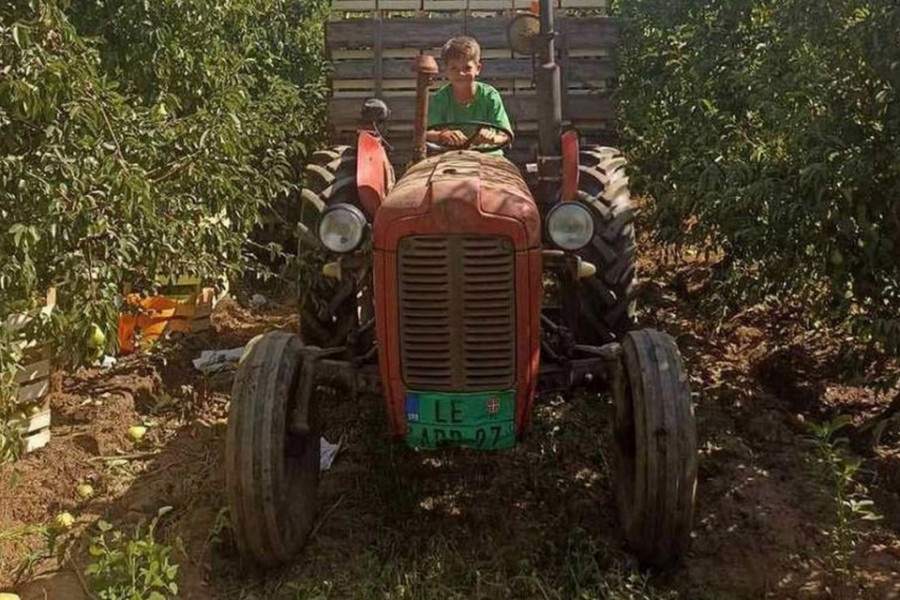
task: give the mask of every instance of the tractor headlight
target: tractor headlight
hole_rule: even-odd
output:
[[[339,253],[348,253],[358,248],[362,241],[367,224],[365,216],[360,209],[350,204],[336,204],[326,209],[319,220],[318,229],[318,235],[321,241],[329,250]]]
[[[573,251],[581,249],[590,242],[594,234],[594,221],[589,209],[580,203],[572,201],[561,202],[551,209],[546,219],[546,225],[549,238],[555,245],[564,250]]]

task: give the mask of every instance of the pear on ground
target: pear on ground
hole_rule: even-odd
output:
[[[67,512],[63,512],[55,516],[54,522],[56,526],[60,529],[64,530],[68,530],[74,524],[75,520],[71,513]]]
[[[88,499],[94,495],[94,488],[90,484],[86,483],[81,483],[76,486],[76,490],[79,496],[83,499]]]
[[[140,425],[134,425],[127,430],[127,434],[129,438],[136,442],[141,440],[145,435],[147,431],[147,427]]]

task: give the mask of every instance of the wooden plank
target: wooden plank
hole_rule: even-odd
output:
[[[507,37],[507,28],[510,21],[509,17],[487,17],[468,19],[467,26],[466,35],[473,37],[478,41],[482,48],[494,48],[503,49],[511,52]]]
[[[382,67],[383,55],[383,40],[381,22],[381,11],[376,11],[373,23],[373,36],[374,40],[373,55],[374,60],[373,71],[374,83],[373,88],[375,97],[381,97],[383,73]]]
[[[332,80],[332,89],[335,93],[334,96],[339,96],[338,92],[346,90],[375,90],[375,86],[376,80],[371,78],[365,79],[336,79]],[[387,90],[393,90],[416,89],[416,79],[388,79],[386,78],[381,80],[381,88]]]
[[[192,323],[191,330],[195,333],[206,331],[212,328],[211,320],[209,316],[205,316],[207,317],[195,319]]]
[[[340,61],[346,60],[363,59],[371,60],[373,52],[371,48],[345,49],[333,48],[331,52],[332,67]],[[412,60],[419,54],[420,50],[415,48],[383,48],[383,59],[406,59],[412,66]],[[426,49],[431,51],[430,53],[436,56],[440,53],[440,48]]]
[[[471,11],[501,11],[512,10],[515,8],[513,0],[469,0],[468,5],[468,9]]]
[[[569,100],[570,113],[572,120],[605,120],[614,118],[614,105],[607,94],[572,94]],[[518,94],[505,97],[504,102],[511,118],[515,121],[537,120],[537,97],[533,94]],[[329,111],[332,124],[357,123],[361,104],[358,99],[335,98],[330,102]],[[415,97],[385,98],[392,111],[392,121],[410,121],[414,119]]]
[[[537,65],[529,58],[486,58],[482,60],[483,66],[480,80],[490,83],[494,79],[525,79],[530,80],[533,76],[533,65]],[[569,76],[585,80],[599,80],[611,78],[616,76],[614,61],[608,57],[595,58],[569,57]],[[344,81],[358,79],[371,80],[375,61],[370,57],[363,59],[336,61],[333,67],[333,84],[347,88],[351,87]],[[383,59],[382,64],[382,75],[385,80],[384,85],[389,85],[387,80],[408,78],[414,83],[411,59]]]
[[[371,48],[374,43],[374,28],[379,27],[386,48],[412,48],[426,50],[438,49],[451,37],[465,34],[476,38],[485,50],[494,49],[509,50],[506,32],[510,17],[494,17],[472,18],[466,21],[454,19],[400,18],[381,20],[379,25],[373,25],[373,19],[358,19],[327,22],[326,27],[327,45],[333,50],[345,48]],[[558,29],[566,36],[568,49],[596,48],[615,48],[619,41],[619,29],[617,20],[607,17],[565,18],[558,19]]]
[[[19,388],[17,403],[27,403],[36,401],[44,397],[49,391],[50,382],[47,378],[36,382],[21,386]]]
[[[452,11],[465,10],[468,4],[468,0],[423,0],[423,10],[428,11]]]
[[[332,12],[343,11],[359,11],[376,10],[376,0],[332,0],[331,8]]]
[[[618,46],[620,38],[620,28],[617,20],[606,17],[592,17],[588,18],[566,18],[560,19],[560,30],[565,37],[566,46],[568,50],[599,49],[613,49]]]
[[[206,303],[204,304],[198,304],[195,309],[193,313],[193,318],[196,319],[204,317],[208,317],[212,311],[212,307],[211,303]]]
[[[410,19],[385,19],[380,22],[382,38],[389,41],[391,48],[408,48],[425,49],[438,48],[448,39],[465,33],[463,22],[449,19],[429,19],[414,18]],[[350,48],[371,47],[373,43],[373,20],[361,19],[359,20],[333,21],[326,24],[326,42],[332,48]]]
[[[379,10],[398,11],[421,11],[421,0],[377,0],[377,7]]]
[[[49,359],[45,359],[25,365],[15,376],[15,383],[20,385],[30,383],[34,381],[48,377],[50,373],[51,364]]]
[[[18,331],[27,325],[32,319],[32,317],[24,313],[13,313],[6,318],[6,327],[12,332]]]
[[[608,7],[608,0],[560,0],[560,8],[589,8],[601,10],[606,10]]]
[[[429,54],[439,59],[441,47],[437,46],[430,48],[420,48],[408,47],[404,48],[384,47],[382,54],[384,59],[408,60],[411,70],[415,57],[422,52]],[[373,55],[372,47],[350,48],[352,49],[333,48],[329,49],[331,54],[331,67],[344,60],[371,60]],[[482,49],[482,60],[493,58],[509,58],[511,52],[507,49]],[[607,51],[599,49],[592,53],[587,56],[594,56]]]
[[[27,363],[33,363],[52,358],[53,348],[52,344],[46,343],[41,344],[33,341],[29,341],[27,342],[19,342],[19,348],[23,350],[23,361]]]
[[[42,411],[28,417],[27,421],[23,424],[21,429],[24,434],[32,433],[50,427],[51,423],[51,413],[50,409],[45,407]]]
[[[29,453],[46,446],[50,440],[50,428],[46,428],[31,435],[26,436],[23,440],[22,451],[25,454]]]

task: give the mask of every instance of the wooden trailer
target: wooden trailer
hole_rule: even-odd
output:
[[[331,17],[326,26],[326,52],[331,65],[329,115],[332,144],[353,144],[364,99],[376,97],[386,101],[393,114],[383,133],[392,147],[391,161],[401,171],[411,156],[416,82],[412,67],[414,57],[422,52],[439,58],[442,43],[456,35],[470,35],[481,43],[483,69],[480,79],[496,87],[501,92],[517,138],[506,154],[516,165],[535,160],[538,120],[535,81],[536,58],[511,51],[507,39],[507,28],[514,15],[532,10],[532,4],[523,0],[333,0]],[[557,59],[561,67],[563,123],[579,129],[583,143],[609,144],[615,141],[615,110],[611,95],[616,75],[611,51],[617,46],[619,32],[616,21],[606,15],[606,0],[556,0]],[[434,88],[444,83],[439,77]]]

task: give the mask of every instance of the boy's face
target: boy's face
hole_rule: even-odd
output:
[[[459,58],[454,58],[446,61],[445,68],[445,74],[450,83],[455,87],[464,87],[472,85],[475,81],[481,70],[481,63],[471,59]]]

